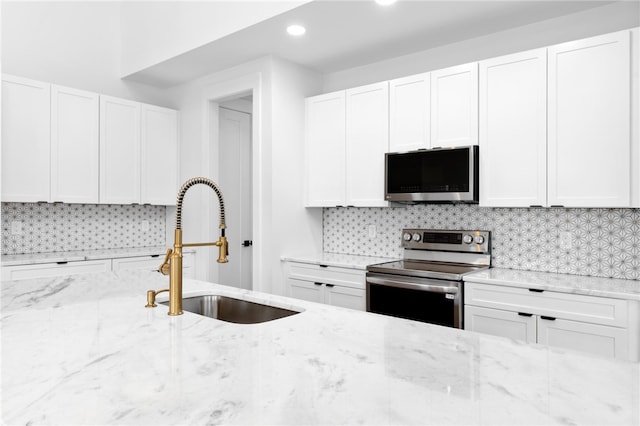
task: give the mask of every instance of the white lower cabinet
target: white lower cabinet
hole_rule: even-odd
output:
[[[2,267],[2,281],[31,279],[40,278],[47,278],[61,276],[91,273],[107,272],[111,270],[111,259],[104,260],[80,261],[25,265]]]
[[[1,281],[32,279],[91,273],[97,273],[113,271],[138,270],[158,271],[159,267],[163,260],[163,254],[156,254],[152,255],[96,260],[87,260],[63,262],[22,265],[8,266],[1,268]],[[195,263],[194,252],[183,253],[183,278],[195,278]]]
[[[163,255],[159,254],[154,254],[154,255],[120,258],[114,258],[112,261],[112,271],[131,270],[139,270],[158,271],[163,259]],[[195,278],[194,256],[195,252],[183,253],[183,259],[182,263],[183,269],[183,278]]]
[[[157,255],[153,255],[137,257],[115,258],[112,261],[112,271],[133,270],[140,270],[157,271],[163,260],[159,254]]]
[[[617,358],[628,359],[629,347],[628,329],[612,327],[566,320],[557,318],[552,320],[541,317],[537,317],[537,331],[538,343],[586,352],[599,355]]]
[[[465,329],[527,342],[532,343],[537,343],[535,318],[531,315],[520,315],[516,312],[485,308],[474,306],[465,305],[464,313],[465,323]]]
[[[188,252],[183,254],[182,264],[183,272],[183,278],[189,278],[194,279],[196,278],[195,273],[195,252]]]
[[[309,264],[294,262],[286,262],[284,266],[286,280],[287,294],[291,297],[309,301],[358,310],[366,311],[365,271],[357,269]]]
[[[640,330],[638,302],[602,297],[598,297],[486,284],[465,282],[465,302],[464,317],[465,329],[532,343],[537,343],[621,359],[639,360],[639,349],[638,334]]]

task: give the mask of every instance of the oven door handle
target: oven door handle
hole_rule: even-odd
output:
[[[398,281],[385,278],[386,279],[369,276],[366,279],[367,282],[372,284],[386,286],[401,288],[412,289],[437,293],[457,294],[459,292],[459,288],[455,286],[450,286],[439,284],[414,283],[403,281]]]

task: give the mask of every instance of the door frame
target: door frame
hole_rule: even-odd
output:
[[[215,181],[219,180],[218,168],[220,143],[218,129],[219,125],[218,116],[220,102],[251,93],[253,97],[251,124],[252,205],[253,251],[252,266],[253,291],[268,291],[265,270],[267,255],[263,242],[267,240],[264,235],[265,230],[264,221],[267,206],[263,195],[265,193],[264,183],[271,181],[264,176],[265,170],[263,160],[264,140],[262,136],[262,116],[264,97],[261,71],[227,80],[209,86],[202,91],[202,116],[201,167],[205,175]],[[217,220],[203,220],[202,229],[204,235],[211,236],[217,235]],[[217,211],[212,210],[212,204],[208,199],[203,201],[202,208],[204,218],[217,218]],[[217,282],[218,274],[217,264],[214,262],[207,270],[207,280]]]

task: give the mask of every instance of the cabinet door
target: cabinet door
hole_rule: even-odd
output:
[[[345,91],[310,97],[306,101],[306,207],[331,207],[345,204]]]
[[[431,147],[478,145],[478,63],[471,63],[431,72]]]
[[[479,63],[480,119],[479,127],[480,135],[480,202],[481,206],[500,207],[528,207],[532,205],[546,206],[546,49],[538,49],[483,61]]]
[[[196,279],[195,256],[195,252],[187,252],[183,254],[183,277],[186,278]]]
[[[70,275],[96,273],[109,272],[111,269],[111,260],[78,261],[47,264],[24,265],[16,266],[3,267],[1,271],[2,282],[3,281],[65,276]]]
[[[382,207],[389,205],[384,199],[384,178],[385,174],[384,155],[389,150],[389,113],[388,82],[384,82],[348,90],[346,92],[346,115],[347,119],[346,130],[346,205],[365,207]]]
[[[399,152],[430,148],[430,73],[425,73],[417,75],[391,80],[389,84],[389,109],[390,117],[389,128],[390,132],[389,147],[389,152]]]
[[[366,292],[365,290],[325,284],[325,298],[324,302],[330,305],[342,307],[362,311],[366,311]]]
[[[1,201],[27,202],[50,201],[50,84],[4,75],[2,79],[2,162],[1,166],[2,182]]]
[[[150,105],[142,104],[141,109],[142,120],[141,147],[141,203],[164,205],[175,205],[178,189],[178,112],[174,110]]]
[[[598,355],[623,359],[629,359],[628,340],[628,333],[627,329],[592,324],[559,319],[550,320],[543,317],[539,317],[537,326],[538,332],[538,343],[590,353]]]
[[[324,287],[322,283],[318,283],[288,278],[286,280],[289,291],[289,296],[295,298],[318,303],[324,303]]]
[[[524,341],[530,343],[536,343],[536,317],[530,314],[513,312],[487,308],[483,308],[469,305],[465,305],[464,312],[464,328],[467,330]]]
[[[104,96],[100,96],[100,203],[131,204],[140,202],[140,103]]]
[[[152,255],[148,256],[141,256],[125,258],[116,258],[112,259],[112,271],[133,270],[137,270],[158,271],[159,267],[162,262],[162,259],[160,255]]]
[[[570,207],[630,207],[631,160],[630,119],[630,31],[616,33],[558,45],[549,48],[548,90],[549,204]]]
[[[51,89],[51,199],[55,202],[80,203],[98,203],[99,175],[99,94],[53,85]]]

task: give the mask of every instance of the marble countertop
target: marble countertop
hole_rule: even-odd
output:
[[[146,425],[194,424],[439,424],[490,425],[509,424],[615,424],[636,425],[640,423],[640,364],[612,360],[450,328],[242,290],[188,279],[184,283],[185,296],[212,292],[302,310],[299,314],[262,324],[246,325],[232,324],[188,313],[169,318],[166,306],[144,309],[146,290],[167,287],[167,278],[147,271],[129,271],[2,283],[2,424],[99,424]]]
[[[478,272],[464,276],[464,281],[498,285],[505,285],[524,288],[530,288],[569,293],[640,301],[640,281],[632,280],[605,278],[564,274],[516,270],[497,268],[493,268]]]
[[[166,253],[168,246],[154,246],[150,247],[128,248],[93,250],[85,250],[62,252],[28,254],[10,255],[1,255],[1,266],[29,265],[47,263],[66,262],[90,260],[99,260],[103,259],[155,255],[162,255]]]
[[[282,261],[292,261],[304,263],[341,267],[365,270],[368,265],[392,261],[397,259],[393,258],[344,254],[323,252],[324,253],[289,256],[280,257]]]
[[[640,300],[640,281],[620,279],[595,277],[508,269],[500,268],[493,268],[464,276],[464,281],[500,285],[506,285],[518,287],[543,289],[553,291],[624,299],[629,300]],[[391,261],[396,259],[391,258],[329,253],[288,256],[283,256],[280,260],[351,268],[365,270],[368,265]]]

